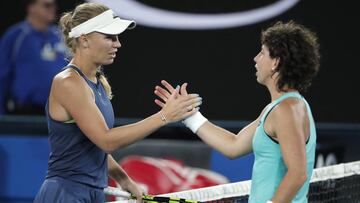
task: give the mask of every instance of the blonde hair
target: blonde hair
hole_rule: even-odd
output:
[[[72,11],[63,13],[60,19],[59,24],[63,34],[64,40],[72,55],[75,53],[76,48],[78,44],[78,39],[70,38],[69,33],[71,29],[80,24],[106,11],[110,9],[104,5],[96,3],[84,3],[79,5]],[[113,98],[111,87],[101,68],[97,69],[97,76],[104,88],[109,99]]]

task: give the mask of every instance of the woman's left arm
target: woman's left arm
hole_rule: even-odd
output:
[[[272,199],[273,203],[287,203],[291,201],[307,179],[307,171],[306,148],[306,140],[307,134],[305,126],[309,123],[305,123],[307,115],[303,113],[303,106],[299,105],[299,101],[295,101],[292,99],[288,99],[279,104],[273,111],[272,122],[274,127],[272,127],[280,145],[284,162],[288,169]]]
[[[141,203],[142,201],[142,195],[143,193],[140,188],[126,173],[121,167],[114,159],[109,153],[108,158],[108,168],[109,176],[119,183],[122,189],[127,191],[129,192],[136,197],[138,203]]]

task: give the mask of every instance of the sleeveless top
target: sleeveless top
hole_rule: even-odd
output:
[[[48,169],[46,178],[59,177],[72,181],[98,188],[102,188],[107,187],[108,179],[107,154],[90,140],[88,138],[75,123],[61,122],[52,119],[49,113],[49,108],[47,103],[46,107],[47,123],[49,132],[50,154],[48,165]],[[99,80],[95,83],[91,81],[83,74],[81,70],[73,65],[69,64],[66,68],[71,68],[78,72],[84,79],[88,85],[92,90],[94,94],[96,104],[103,116],[109,129],[114,127],[114,114],[112,106],[103,86]]]
[[[307,174],[307,179],[294,198],[291,202],[294,203],[307,203],[307,194],[313,170],[315,157],[316,139],[316,130],[315,125],[309,105],[303,97],[298,93],[294,92],[290,92],[283,95],[271,103],[266,109],[255,132],[252,144],[255,158],[252,175],[251,187],[251,191],[249,199],[249,203],[265,203],[266,201],[271,199],[277,190],[280,183],[287,172],[287,168],[284,162],[280,147],[276,140],[267,135],[264,129],[264,124],[267,117],[273,108],[285,99],[292,97],[298,98],[304,102],[306,106],[309,119],[310,129],[310,134],[306,144]]]

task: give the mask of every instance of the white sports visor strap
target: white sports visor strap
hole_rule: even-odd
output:
[[[84,34],[88,34],[95,31],[103,33],[108,34],[116,35],[119,34],[128,28],[131,29],[135,27],[135,22],[133,21],[121,19],[111,10],[108,10],[104,12],[78,25],[71,29],[71,33],[70,31],[69,36],[71,38],[76,38]]]

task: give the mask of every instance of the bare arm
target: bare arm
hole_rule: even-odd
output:
[[[109,176],[115,180],[119,183],[120,183],[124,180],[129,179],[129,177],[126,173],[114,159],[112,156],[112,155],[109,154],[108,157],[108,168]]]
[[[252,152],[252,140],[258,123],[258,119],[257,119],[242,129],[237,135],[230,132],[209,122],[207,122],[198,129],[197,134],[205,143],[214,148],[229,158],[233,159],[247,154]]]
[[[173,94],[167,105],[163,107],[161,111],[141,121],[134,124],[109,129],[101,113],[93,99],[91,90],[87,87],[85,82],[79,76],[74,73],[60,77],[56,77],[53,83],[52,92],[50,96],[50,104],[51,106],[54,100],[65,109],[76,122],[78,126],[91,141],[106,152],[111,152],[117,149],[135,142],[150,134],[167,123],[161,119],[161,114],[165,116],[168,122],[172,122],[177,121],[196,112],[197,108],[188,112],[187,108],[190,104],[195,106],[199,99],[198,95],[190,95],[186,98],[177,98],[178,91]]]
[[[108,166],[109,176],[119,183],[122,189],[127,191],[136,196],[137,202],[140,203],[142,202],[142,195],[143,193],[139,187],[126,173],[117,162],[113,159],[112,155],[108,155]]]
[[[294,100],[285,100],[275,109],[273,111],[273,117],[274,129],[280,145],[284,161],[288,169],[275,194],[271,200],[275,203],[286,203],[291,201],[306,180],[307,176],[306,149],[306,133],[304,127],[304,120],[303,115],[299,114],[299,105],[294,104]]]
[[[208,121],[201,126],[196,133],[202,140],[213,148],[219,151],[226,156],[230,158],[234,158],[248,154],[252,151],[252,140],[256,129],[259,122],[259,117],[257,119],[242,129],[237,135],[224,129],[220,127],[215,125]],[[162,83],[166,89],[159,86],[155,86],[155,94],[165,102],[155,99],[155,103],[161,107],[165,105],[170,97],[170,93],[174,92],[176,90],[169,83],[163,80]],[[181,89],[181,95],[187,95],[186,84]]]

